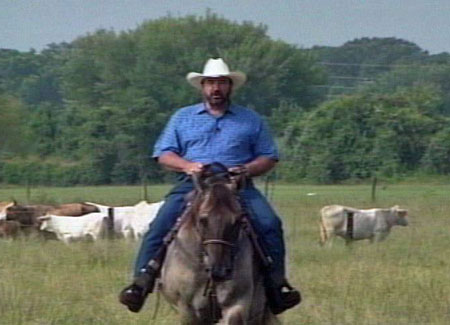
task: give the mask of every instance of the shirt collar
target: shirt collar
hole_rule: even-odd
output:
[[[199,103],[201,104],[198,104],[196,109],[195,112],[196,114],[200,114],[208,112],[207,111],[206,107],[204,103]],[[231,104],[230,104],[228,108],[225,112],[225,114],[229,113],[236,114],[236,109],[237,109],[235,105]]]

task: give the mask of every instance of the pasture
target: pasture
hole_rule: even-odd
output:
[[[274,189],[272,200],[283,219],[288,255],[289,280],[302,292],[304,300],[300,306],[284,313],[281,318],[283,324],[450,324],[450,185],[428,185],[418,184],[388,185],[377,191],[377,201],[372,203],[369,185],[312,186],[308,185],[277,185]],[[83,242],[67,245],[57,241],[45,241],[35,238],[20,238],[16,240],[0,240],[0,324],[178,324],[177,316],[173,310],[154,294],[150,296],[150,301],[139,314],[130,313],[117,300],[117,293],[128,283],[137,243],[123,240],[101,240],[97,242]],[[400,206],[409,210],[409,227],[394,227],[385,242],[370,245],[366,242],[357,242],[347,247],[342,239],[336,238],[332,247],[319,247],[319,211],[322,206],[336,203],[360,208]],[[107,187],[41,188],[30,190],[31,203],[60,203],[88,201],[112,205],[136,204],[142,198],[142,187]],[[0,202],[13,197],[23,203],[27,195],[23,188],[0,188]],[[170,186],[149,186],[149,201],[155,202],[161,199]]]

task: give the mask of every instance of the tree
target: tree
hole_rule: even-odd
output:
[[[25,121],[25,111],[20,101],[13,97],[5,95],[0,95],[0,157],[9,157],[13,154],[23,154],[28,148],[29,135]]]
[[[424,167],[429,171],[434,173],[443,174],[447,175],[450,174],[450,128],[446,127],[438,132],[431,138],[425,154],[422,160]],[[447,121],[447,126],[448,124],[450,121]]]
[[[433,110],[429,105],[431,97],[433,103],[438,103],[439,99],[434,99],[435,93],[428,93],[424,89],[421,96],[417,96],[415,89],[388,95],[358,94],[327,102],[321,105],[315,110],[305,115],[301,121],[295,121],[290,124],[299,131],[297,137],[289,140],[292,145],[287,154],[290,160],[296,163],[296,177],[306,178],[325,183],[337,182],[348,179],[364,179],[379,173],[387,176],[400,175],[418,170],[431,139],[446,123],[441,116],[429,114]]]

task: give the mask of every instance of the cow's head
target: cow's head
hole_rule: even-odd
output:
[[[51,216],[47,215],[43,216],[41,216],[37,218],[37,219],[40,224],[39,229],[43,231],[49,231],[51,227],[50,224],[49,220],[51,219]]]
[[[407,215],[408,217],[408,211],[404,209],[400,209],[398,205],[391,207],[391,210],[396,217],[395,219],[396,223],[396,225],[405,226],[409,225],[408,224]]]
[[[13,201],[4,202],[0,202],[0,219],[6,219],[8,208],[12,207],[17,205],[17,203],[14,199]]]

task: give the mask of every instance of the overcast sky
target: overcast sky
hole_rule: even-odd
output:
[[[268,34],[274,39],[280,39],[303,48],[309,48],[315,45],[339,46],[350,40],[363,37],[392,37],[401,38],[415,43],[432,54],[443,52],[450,52],[450,0],[0,0],[0,48],[9,48],[27,52],[30,48],[41,50],[51,43],[70,42],[77,37],[102,28],[118,31],[134,29],[144,21],[166,16],[169,12],[174,18],[191,14],[203,16],[208,8],[221,17],[237,22],[250,21],[268,26]]]

